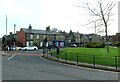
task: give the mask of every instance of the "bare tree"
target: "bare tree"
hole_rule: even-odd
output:
[[[88,24],[92,24],[91,23],[95,24],[95,30],[96,32],[96,28],[99,27],[103,27],[104,25],[105,29],[105,36],[106,42],[107,52],[109,52],[108,41],[108,29],[109,23],[108,22],[110,21],[110,17],[114,15],[112,11],[114,7],[116,4],[114,1],[106,0],[108,1],[104,0],[96,0],[96,3],[92,4],[91,5],[89,1],[88,3],[88,0],[87,1],[86,3],[85,1],[85,7],[83,8],[87,9],[88,12],[91,17],[92,15],[92,18],[90,19]]]
[[[52,28],[52,32],[53,31],[57,32],[59,30],[56,28]]]

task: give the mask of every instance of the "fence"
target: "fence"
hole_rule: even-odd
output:
[[[71,63],[71,62],[77,65],[82,64],[80,63],[85,64],[87,64],[88,66],[88,64],[93,66],[95,69],[98,65],[101,66],[107,66],[111,67],[115,69],[118,69],[120,65],[119,66],[119,61],[120,61],[118,56],[111,57],[103,56],[89,55],[82,55],[74,53],[70,53],[56,54],[54,52],[54,55],[52,52],[46,56],[49,57],[51,59],[53,59],[57,61],[62,61],[66,63]]]

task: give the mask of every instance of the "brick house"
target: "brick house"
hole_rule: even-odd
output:
[[[114,42],[120,42],[120,33],[116,33],[116,35],[113,35],[111,39],[113,43]]]
[[[50,26],[46,27],[46,30],[44,30],[32,29],[32,27],[30,24],[29,28],[21,28],[19,32],[18,33],[18,42],[22,43],[21,44],[21,46],[33,46],[34,43],[35,45],[35,42],[38,47],[42,47],[43,43],[43,42],[45,39],[46,37],[48,42],[47,45],[47,46],[50,45],[52,46],[54,44],[58,46],[62,46],[63,48],[64,44],[64,35],[63,37],[60,33],[52,31],[51,29],[50,31]]]

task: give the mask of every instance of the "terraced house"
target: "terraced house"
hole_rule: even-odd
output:
[[[19,32],[18,33],[18,43],[19,41],[22,45],[23,46],[31,46],[35,45],[39,47],[42,47],[43,43],[44,40],[47,39],[47,43],[46,46],[50,46],[48,45],[52,46],[56,45],[57,46],[64,47],[64,36],[61,36],[63,35],[57,32],[53,32],[55,31],[50,30],[50,26],[46,27],[46,30],[44,30],[32,29],[32,27],[30,24],[28,28],[21,28]]]
[[[102,36],[95,34],[84,34],[77,32],[72,32],[72,30],[70,30],[70,31],[67,35],[65,41],[66,45],[69,46],[71,44],[76,44],[76,45],[81,47],[84,46],[85,46],[85,44],[92,42],[104,42],[104,40]]]
[[[58,31],[52,30],[51,31],[50,26],[46,27],[46,30],[35,29],[34,30],[30,24],[28,28],[21,28],[19,32],[18,30],[16,34],[9,33],[11,34],[6,37],[7,40],[7,44],[5,45],[11,45],[13,46],[15,40],[15,45],[18,46],[22,47],[27,46],[32,46],[34,45],[40,48],[41,47],[42,47],[44,42],[46,42],[46,46],[57,47],[66,47],[64,46],[68,47],[72,44],[76,44],[78,46],[76,47],[81,47],[86,45],[87,43],[94,42],[104,42],[104,37],[101,36],[96,34],[84,34],[77,32],[72,32],[72,31],[71,29],[69,33],[68,33],[64,31],[62,32],[63,31]]]

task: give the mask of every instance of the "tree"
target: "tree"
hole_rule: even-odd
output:
[[[34,40],[33,45],[39,47],[38,44],[38,43],[39,42],[35,41]]]
[[[6,39],[3,35],[2,40],[2,44],[5,44],[6,40]]]
[[[112,11],[114,7],[116,4],[114,1],[104,0],[95,0],[97,1],[93,4],[90,4],[88,1],[88,0],[87,1],[85,4],[85,7],[84,8],[88,10],[89,15],[93,17],[90,19],[88,24],[94,23],[95,25],[95,29],[96,31],[96,27],[100,27],[104,26],[105,28],[105,36],[106,42],[107,52],[109,52],[108,41],[108,27],[109,23],[108,22],[110,21],[110,17],[114,15],[113,14]]]
[[[47,38],[45,38],[43,42],[43,47],[46,47],[47,42],[48,42]]]
[[[56,28],[52,28],[52,31],[57,32],[59,30]]]

